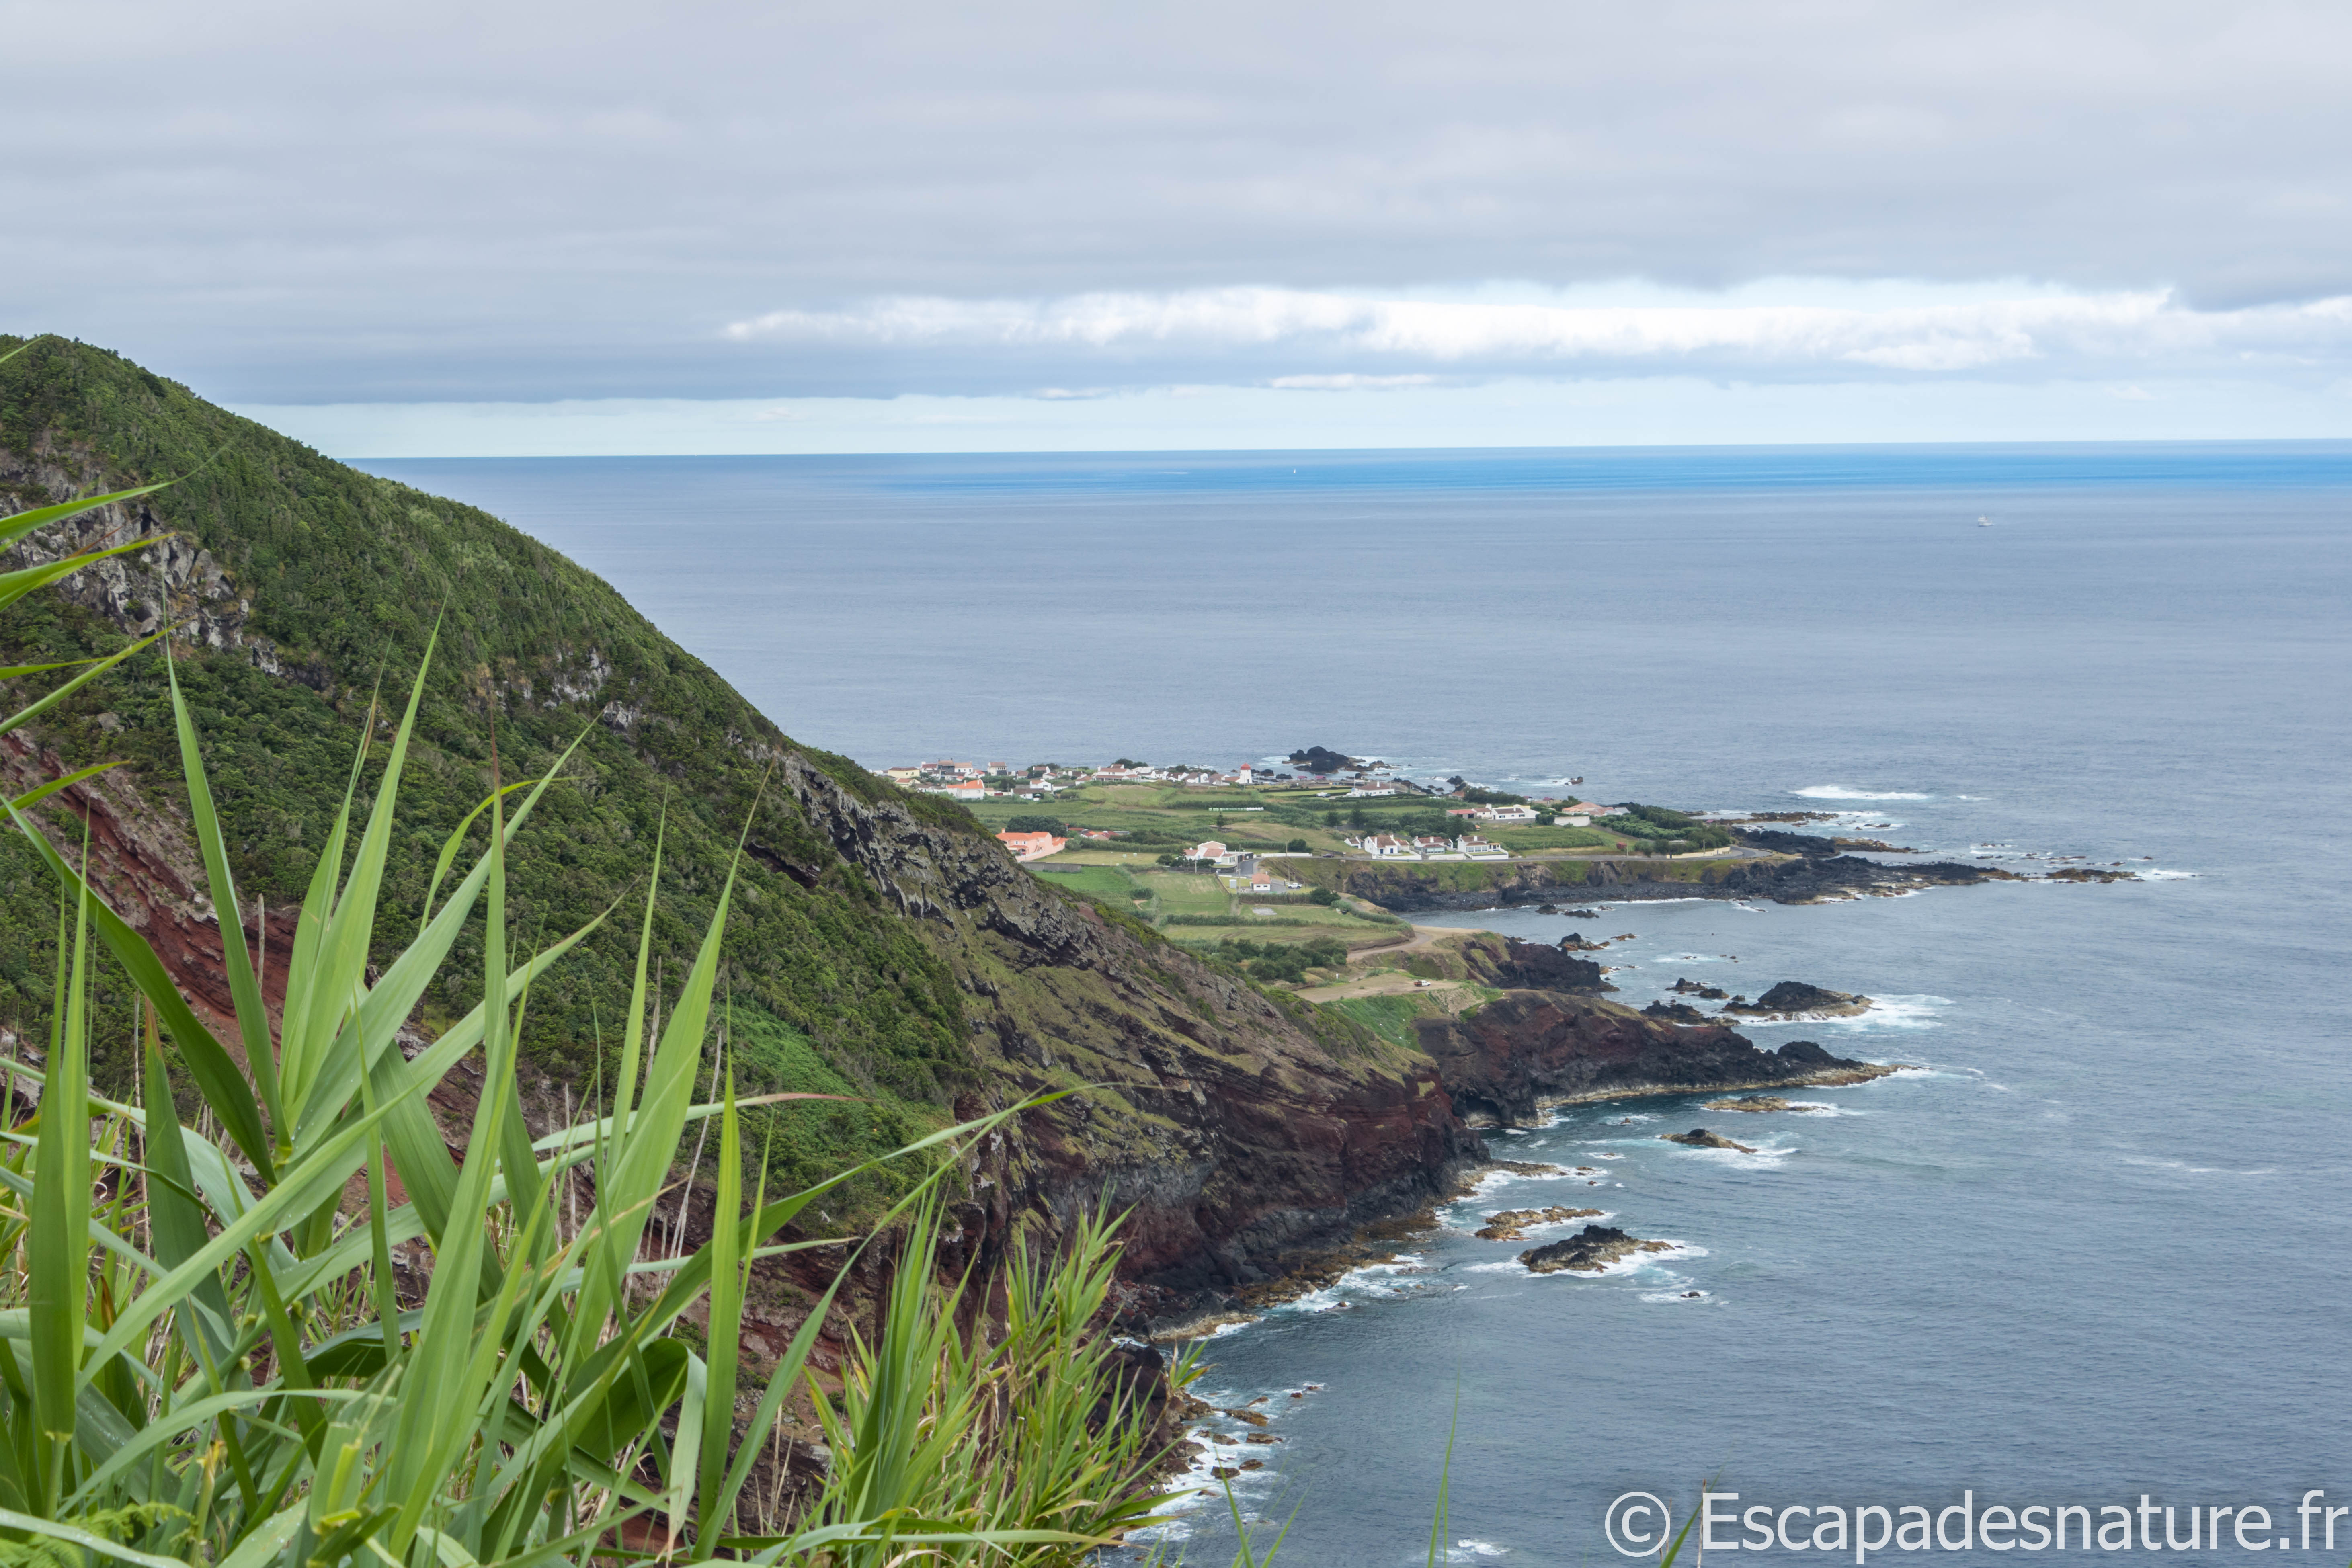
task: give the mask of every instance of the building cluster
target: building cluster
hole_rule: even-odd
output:
[[[995,835],[1014,855],[1017,860],[1027,861],[1040,859],[1059,852],[1066,846],[1066,838],[1045,832],[1023,832],[1003,831]]]
[[[1343,840],[1350,847],[1377,858],[1434,860],[1509,859],[1509,850],[1474,833],[1455,837],[1441,836],[1402,836],[1387,833],[1369,833]]]
[[[1302,890],[1302,883],[1281,876],[1262,862],[1286,857],[1233,850],[1223,843],[1212,840],[1192,847],[1186,858],[1194,861],[1212,863],[1221,882],[1232,892],[1267,895]]]
[[[1245,763],[1228,772],[1183,764],[1158,767],[1126,761],[1100,767],[1072,767],[1040,763],[1017,771],[1006,763],[974,763],[943,760],[882,770],[883,776],[909,790],[971,801],[992,798],[1042,800],[1077,785],[1091,783],[1135,783],[1171,784],[1191,787],[1243,787],[1296,782],[1293,773],[1274,772]]]
[[[1041,800],[1088,780],[1097,770],[1039,763],[1016,771],[1008,763],[974,763],[944,760],[882,770],[885,777],[907,789],[967,801],[997,798]]]

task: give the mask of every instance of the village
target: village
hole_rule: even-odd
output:
[[[1229,771],[1182,764],[1156,766],[1124,758],[1105,765],[977,763],[943,760],[882,770],[883,776],[907,789],[972,804],[1050,803],[1097,785],[1116,787],[1122,795],[1171,789],[1213,795],[1234,816],[1260,813],[1277,802],[1289,821],[1297,809],[1344,802],[1442,809],[1444,826],[1433,832],[1382,826],[1354,807],[1350,831],[1339,830],[1328,809],[1323,847],[1301,838],[1277,847],[1207,838],[1158,854],[1164,868],[1219,875],[1237,892],[1286,890],[1265,862],[1333,854],[1386,860],[1507,860],[1515,849],[1486,835],[1486,826],[1586,828],[1598,820],[1626,815],[1624,808],[1579,799],[1529,798],[1481,790],[1458,778],[1437,786],[1391,775],[1387,763],[1316,750],[1295,755],[1296,773],[1244,762]],[[1135,837],[1135,830],[1112,826],[1083,827],[1014,816],[995,835],[1023,862],[1061,855],[1074,841],[1107,846]]]

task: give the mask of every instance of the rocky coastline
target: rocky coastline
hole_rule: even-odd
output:
[[[1349,862],[1338,874],[1335,888],[1393,912],[1460,911],[1602,900],[1613,903],[1696,898],[1803,904],[2026,879],[1991,866],[1946,861],[1891,864],[1841,851],[1825,857],[1693,862],[1629,857],[1516,861],[1491,866],[1486,886],[1464,889],[1438,872],[1455,868]]]
[[[1603,987],[1599,965],[1539,945],[1494,938],[1465,943],[1465,954],[1505,991],[1500,997],[1464,1015],[1423,1018],[1414,1025],[1419,1045],[1431,1058],[1457,1113],[1472,1128],[1510,1127],[1535,1121],[1547,1107],[1647,1095],[1736,1092],[1860,1083],[1899,1070],[1894,1066],[1837,1057],[1812,1041],[1793,1040],[1768,1052],[1718,1018],[1693,1022],[1624,1006],[1596,994]],[[1519,983],[1533,973],[1582,983],[1532,986]],[[1823,996],[1844,996],[1788,981],[1796,991]]]

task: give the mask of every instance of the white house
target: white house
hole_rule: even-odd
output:
[[[1375,856],[1389,858],[1414,858],[1418,853],[1412,846],[1402,839],[1392,835],[1381,834],[1370,837],[1364,842],[1365,847]]]
[[[1500,823],[1533,823],[1538,815],[1532,806],[1525,805],[1499,805],[1484,809],[1479,815],[1485,820]]]

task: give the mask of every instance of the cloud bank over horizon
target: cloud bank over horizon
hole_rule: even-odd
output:
[[[0,1],[26,71],[0,115],[16,152],[0,179],[16,212],[58,216],[0,234],[9,331],[57,331],[114,348],[250,411],[378,409],[411,440],[460,444],[499,426],[626,441],[629,423],[583,410],[707,408],[709,439],[765,421],[807,439],[919,439],[941,409],[1008,440],[1108,439],[1104,412],[1222,408],[1201,430],[1269,421],[1307,439],[1567,428],[1596,408],[1606,433],[1663,428],[1684,439],[1913,439],[1931,407],[1952,439],[2127,434],[2352,433],[2352,99],[2340,90],[2352,14],[2319,4],[1889,6],[1801,0],[1686,0],[1635,10],[1503,0],[1477,10],[1313,4],[1115,10],[1045,2],[976,11],[917,0],[887,19],[856,5],[419,4],[384,14],[233,0],[197,15],[152,0]]]

